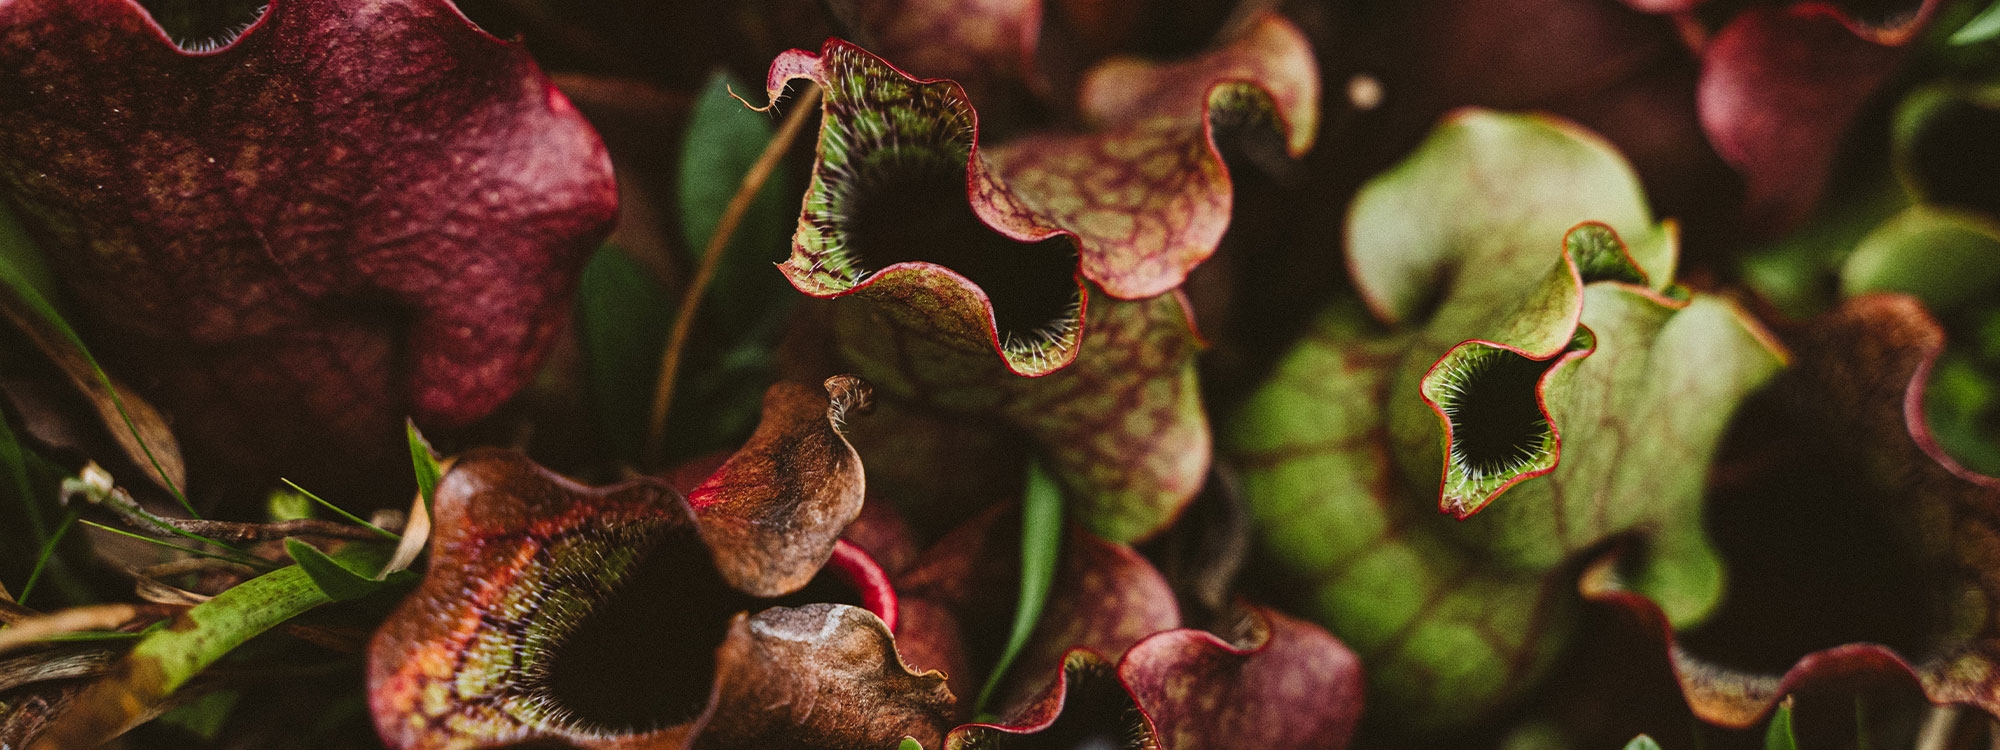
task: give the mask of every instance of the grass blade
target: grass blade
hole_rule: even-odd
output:
[[[975,701],[975,715],[986,716],[989,703],[1013,662],[1025,646],[1040,617],[1052,585],[1063,534],[1061,489],[1037,460],[1030,464],[1022,505],[1021,575],[1018,601],[1006,646]]]
[[[350,522],[371,530],[389,540],[400,540],[401,536],[381,528],[359,517],[320,497],[288,479],[280,479],[284,484],[305,497],[332,511]]]
[[[416,480],[425,505],[425,513],[429,515],[436,488],[441,478],[442,471],[435,454],[430,445],[411,420],[406,420],[406,435]]]
[[[57,548],[69,531],[79,519],[78,513],[72,510],[51,536],[44,542],[36,562],[27,580],[15,601],[23,606],[27,605],[29,598],[54,555]]]
[[[28,472],[25,454],[6,421],[4,412],[0,412],[0,471],[9,477],[36,542],[45,544],[50,534],[41,506],[37,501]]]
[[[2000,36],[2000,1],[1996,1],[1952,34],[1948,41],[1953,45],[1962,46],[1980,43]]]
[[[117,443],[134,462],[152,469],[155,478],[194,519],[200,517],[180,489],[185,479],[184,461],[163,416],[149,404],[137,398],[127,399],[46,296],[53,290],[51,279],[27,237],[5,210],[0,207],[0,316],[8,319],[77,387],[94,407]]]
[[[1797,743],[1792,724],[1792,700],[1788,698],[1777,707],[1766,730],[1764,742],[1765,750],[1798,750]]]
[[[221,560],[245,565],[261,570],[270,570],[275,567],[266,561],[243,554],[219,554],[146,536],[87,520],[83,524],[108,532],[202,557]]]

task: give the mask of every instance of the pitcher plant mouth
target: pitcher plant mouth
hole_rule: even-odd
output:
[[[1027,376],[1048,374],[1074,361],[1081,336],[1088,290],[1081,277],[1073,235],[1042,225],[1021,210],[991,204],[996,190],[978,160],[978,116],[959,84],[949,80],[918,80],[850,43],[830,39],[818,55],[794,49],[773,62],[768,87],[774,102],[793,78],[805,78],[823,86],[822,115],[814,168],[789,259],[779,266],[796,289],[813,296],[905,300],[927,286],[938,296],[918,307],[940,306],[956,309],[919,311],[956,316],[967,339],[983,339],[1014,373]]]
[[[590,584],[607,595],[585,615],[546,630],[546,668],[529,679],[538,683],[529,687],[577,726],[604,733],[638,733],[696,721],[706,713],[717,672],[717,649],[724,644],[733,617],[739,613],[755,614],[774,607],[794,608],[817,602],[865,608],[886,621],[894,609],[880,606],[894,599],[858,589],[847,571],[829,562],[803,589],[778,597],[760,597],[738,591],[724,581],[693,529],[669,528],[654,533],[617,572],[615,579]],[[562,578],[551,577],[550,586],[578,586],[580,571],[567,571]]]
[[[1042,376],[1068,365],[1076,356],[1093,288],[1116,300],[1148,300],[1172,291],[1215,250],[1230,219],[1233,188],[1215,141],[1215,128],[1256,122],[1281,134],[1292,158],[1309,149],[1316,129],[1317,80],[1304,36],[1283,19],[1264,13],[1223,46],[1187,60],[1164,64],[1122,58],[1103,61],[1077,88],[1080,130],[1047,128],[1014,134],[998,144],[984,142],[979,113],[961,81],[916,77],[850,42],[830,39],[817,53],[794,49],[773,60],[765,87],[775,102],[793,79],[808,79],[824,89],[816,159],[790,256],[780,267],[798,290],[822,298],[854,295],[916,308],[922,314],[953,317],[952,336],[992,348],[1015,375]]]
[[[1591,285],[1610,284],[1662,310],[1680,310],[1688,304],[1684,292],[1673,287],[1655,290],[1618,233],[1607,225],[1587,221],[1566,231],[1559,260],[1507,313],[1477,324],[1491,337],[1462,340],[1434,363],[1419,381],[1419,396],[1437,417],[1441,430],[1444,457],[1439,485],[1440,509],[1462,520],[1473,515],[1520,482],[1553,473],[1561,458],[1561,429],[1550,410],[1548,395],[1570,369],[1597,351],[1597,336],[1583,321],[1586,291]]]
[[[1242,472],[1244,493],[1271,557],[1297,578],[1304,606],[1369,660],[1369,703],[1385,726],[1437,737],[1499,716],[1532,691],[1580,631],[1576,573],[1615,539],[1638,538],[1647,554],[1631,558],[1632,583],[1675,625],[1698,621],[1722,596],[1725,573],[1702,527],[1703,473],[1737,405],[1782,369],[1788,355],[1747,311],[1724,297],[1695,293],[1674,282],[1680,240],[1673,222],[1654,218],[1635,171],[1602,139],[1564,120],[1465,109],[1443,121],[1412,156],[1362,186],[1349,210],[1345,245],[1358,299],[1328,310],[1226,430],[1225,450]]]
[[[762,421],[748,442],[685,496],[661,479],[644,477],[605,487],[590,487],[559,476],[517,453],[486,450],[462,455],[436,485],[431,564],[420,586],[379,629],[369,648],[369,700],[380,736],[392,748],[501,747],[524,741],[559,741],[587,747],[677,746],[695,740],[716,747],[796,746],[803,737],[831,738],[834,746],[876,746],[910,734],[935,743],[944,734],[953,700],[941,673],[912,673],[898,655],[890,629],[897,607],[884,570],[837,535],[860,514],[863,482],[858,458],[840,431],[845,418],[868,409],[870,389],[851,376],[835,376],[819,390],[784,381],[767,390]]]
[[[1440,485],[1441,509],[1463,520],[1519,482],[1550,473],[1561,459],[1561,437],[1549,414],[1544,395],[1549,379],[1563,363],[1589,355],[1596,345],[1589,329],[1579,326],[1569,346],[1556,356],[1536,357],[1507,345],[1478,340],[1463,342],[1440,359],[1422,381],[1421,396],[1441,420],[1446,450]]]
[[[972,724],[955,729],[947,739],[947,750],[1070,750],[1080,748],[1096,750],[1160,750],[1156,728],[1129,689],[1120,681],[1115,664],[1089,649],[1074,649],[1065,655],[1059,674],[1040,698],[1003,724]]]
[[[830,227],[857,275],[856,287],[868,284],[887,270],[901,266],[953,274],[984,298],[997,347],[1012,362],[1031,362],[1075,347],[1083,321],[1085,297],[1073,240],[1062,235],[1030,243],[1009,239],[981,221],[963,197],[964,164],[934,152],[916,151],[867,158],[855,171],[829,182],[838,208]]]
[[[163,35],[182,51],[194,54],[207,54],[227,48],[251,29],[263,23],[273,4],[268,0],[226,0],[222,2],[200,2],[188,0],[135,0]]]

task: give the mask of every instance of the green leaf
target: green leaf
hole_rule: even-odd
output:
[[[1764,750],[1797,750],[1797,743],[1792,724],[1792,701],[1788,699],[1778,705],[1765,732]]]
[[[1983,11],[1952,34],[1949,39],[1951,44],[1962,46],[1980,43],[2000,37],[2000,2],[1994,2]]]
[[[922,746],[915,738],[905,737],[899,744],[898,750],[923,750]]]
[[[180,614],[166,626],[150,630],[128,654],[112,676],[89,685],[72,700],[71,706],[49,730],[43,740],[56,747],[95,747],[124,732],[150,714],[195,675],[252,638],[333,599],[301,565],[290,565],[264,574],[230,588]],[[387,553],[378,545],[348,544],[336,557],[337,567],[380,565]]]
[[[1872,723],[1865,694],[1857,694],[1854,699],[1855,709],[1856,743],[1855,750],[1871,750],[1872,742]]]
[[[1624,748],[1624,750],[1661,750],[1660,745],[1648,735],[1644,734],[1640,734],[1632,739]]]
[[[133,663],[149,663],[150,668],[128,678],[128,688],[157,692],[163,698],[210,664],[250,638],[331,600],[302,566],[287,566],[239,584],[188,610],[181,617],[181,626],[168,626],[143,640],[127,660]]]
[[[1038,623],[1052,585],[1063,533],[1061,488],[1038,461],[1030,464],[1022,501],[1021,573],[1018,599],[1006,646],[989,675],[975,703],[974,715],[984,715],[993,696]]]
[[[774,377],[776,343],[799,296],[773,265],[789,256],[799,193],[787,185],[787,171],[780,166],[760,188],[722,252],[695,325],[702,335],[693,338],[684,354],[668,431],[670,455],[684,456],[710,452],[739,444],[756,425],[763,389]],[[774,134],[770,113],[752,111],[730,93],[744,87],[721,71],[710,77],[696,103],[680,153],[678,180],[682,245],[689,267],[698,268],[721,218]],[[660,339],[650,342],[655,363],[668,321],[662,320]],[[656,375],[649,372],[643,382],[653,384]]]
[[[1371,714],[1416,732],[1441,731],[1491,714],[1531,689],[1574,631],[1575,604],[1543,593],[1575,587],[1575,561],[1615,538],[1644,538],[1646,555],[1629,564],[1631,580],[1678,624],[1699,620],[1721,597],[1722,569],[1703,528],[1701,503],[1708,464],[1738,404],[1782,367],[1782,354],[1753,318],[1726,299],[1689,293],[1672,282],[1678,243],[1671,227],[1654,221],[1629,165],[1596,135],[1551,118],[1467,110],[1445,121],[1409,159],[1364,186],[1349,216],[1349,260],[1363,299],[1329,311],[1243,407],[1220,441],[1236,465],[1263,550],[1309,590],[1307,613],[1371,660],[1368,672]],[[1426,506],[1455,511],[1463,521],[1425,510]]]
[[[1743,284],[1791,318],[1804,319],[1828,310],[1835,304],[1841,263],[1860,240],[1890,218],[1912,205],[1912,199],[1901,183],[1884,175],[1871,183],[1827,196],[1826,205],[1805,225],[1744,256],[1739,271]]]
[[[788,255],[796,192],[787,189],[782,168],[757,193],[723,253],[704,299],[695,337],[684,352],[668,429],[668,454],[677,457],[707,452],[739,444],[755,426],[764,386],[773,378],[775,345],[797,296],[771,265]],[[598,251],[584,271],[578,303],[592,411],[612,454],[627,461],[640,459],[663,350],[679,302],[643,266],[618,249],[608,245]],[[698,97],[681,149],[677,176],[683,259],[690,269],[700,267],[710,238],[744,178],[774,134],[767,114],[751,111],[730,95],[732,82],[725,72],[715,74]]]
[[[1356,283],[1373,310],[1393,324],[1430,314],[1429,325],[1462,331],[1485,328],[1493,305],[1513,300],[1548,274],[1564,234],[1580,223],[1593,220],[1613,228],[1628,245],[1634,261],[1660,289],[1674,276],[1677,251],[1666,228],[1654,220],[1634,171],[1610,144],[1579,126],[1549,117],[1466,110],[1441,124],[1410,158],[1373,179],[1356,195],[1348,224],[1349,256]]]
[[[51,514],[63,515],[57,503],[58,487],[51,479],[51,464],[19,442],[7,421],[4,409],[0,409],[0,528],[25,530],[24,536],[0,547],[8,559],[0,560],[0,568],[13,575],[16,565],[27,568],[16,602],[24,604],[44,575],[54,573],[53,583],[74,603],[86,601],[87,591],[57,551],[77,517],[75,512],[68,513],[52,532],[50,525]]]
[[[674,298],[638,262],[614,245],[601,246],[586,266],[580,282],[578,316],[592,411],[608,448],[614,456],[628,462],[639,460],[663,349],[676,307]]]
[[[1445,433],[1423,406],[1400,409],[1392,426],[1400,443],[1439,440],[1447,463],[1439,505],[1463,519],[1517,483],[1549,472],[1557,460],[1559,426],[1532,423],[1541,404],[1539,376],[1552,370],[1566,351],[1578,351],[1584,285],[1604,280],[1665,294],[1679,255],[1675,231],[1653,219],[1634,171],[1608,143],[1576,125],[1551,118],[1466,110],[1441,124],[1409,159],[1373,180],[1357,194],[1348,224],[1350,265],[1360,292],[1378,316],[1415,334],[1412,348],[1435,365],[1420,385],[1424,396],[1450,424]],[[1462,425],[1459,416],[1482,414],[1496,396],[1500,413],[1522,424],[1493,427],[1481,418]]]
[[[1904,210],[1863,237],[1841,268],[1842,293],[1851,296],[1873,292],[1899,292],[1915,295],[1935,312],[1945,313],[1972,302],[1990,302],[2000,296],[2000,224],[1978,213],[1921,205]]]
[[[288,554],[311,578],[314,583],[333,601],[347,601],[363,597],[381,588],[383,583],[372,578],[367,574],[350,569],[314,546],[295,538],[283,540]]]
[[[442,473],[437,458],[430,445],[412,421],[406,420],[406,435],[416,481],[428,513],[434,499],[435,492]],[[329,502],[327,507],[334,507]]]
[[[1924,412],[1934,437],[1947,453],[1975,471],[1990,475],[2000,474],[2000,435],[1990,434],[1987,422],[1990,416],[2000,412],[2000,372],[1990,372],[1963,354],[1949,350],[1937,361],[1925,391]]]
[[[710,76],[697,100],[683,142],[678,174],[679,212],[684,247],[689,263],[699,265],[705,247],[745,176],[775,134],[769,114],[750,109],[731,94],[744,86],[722,70]],[[788,189],[780,175],[787,174],[782,167],[760,189],[726,251],[732,261],[719,269],[715,292],[722,293],[739,288],[742,275],[755,270],[777,277],[772,265],[788,257],[798,191]],[[735,312],[752,306],[754,301],[730,301],[724,293],[714,299]]]
[[[1976,354],[1988,363],[2000,364],[2000,308],[1986,312],[1983,320],[1977,325],[1973,350]]]

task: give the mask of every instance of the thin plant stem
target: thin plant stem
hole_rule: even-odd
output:
[[[39,580],[56,552],[57,547],[79,518],[78,511],[71,510],[53,534],[48,537],[32,570],[19,595],[14,601],[26,607],[29,597],[33,592]]]
[[[84,524],[104,531],[198,556],[237,563],[265,571],[273,570],[277,567],[265,561],[239,554],[234,556],[214,553],[183,545],[176,544],[164,540],[142,535],[91,521],[85,520]]]
[[[693,322],[707,290],[718,270],[726,248],[757,194],[768,179],[818,103],[822,91],[816,84],[808,83],[793,103],[794,108],[746,174],[718,222],[703,251],[702,263],[682,299],[663,352],[651,410],[644,456],[651,462],[663,458],[665,429],[680,365]]]

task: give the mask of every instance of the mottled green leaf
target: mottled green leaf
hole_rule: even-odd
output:
[[[1640,734],[1632,739],[1624,748],[1624,750],[1661,750],[1660,745],[1648,735]]]
[[[1391,426],[1406,453],[1419,441],[1444,440],[1445,471],[1440,506],[1462,517],[1477,512],[1510,486],[1551,470],[1559,450],[1558,427],[1542,421],[1539,382],[1565,351],[1579,351],[1584,283],[1619,282],[1658,293],[1666,292],[1677,260],[1677,235],[1671,224],[1655,223],[1631,167],[1602,139],[1564,120],[1465,110],[1439,126],[1411,158],[1379,176],[1358,193],[1348,224],[1348,254],[1359,291],[1377,317],[1413,333],[1429,371],[1421,387],[1447,429],[1440,437],[1415,410],[1400,411]],[[1479,415],[1488,410],[1507,423],[1496,426]]]
[[[121,734],[153,711],[191,678],[250,639],[309,610],[333,600],[301,565],[291,565],[267,573],[228,589],[175,617],[166,627],[152,630],[139,641],[112,677],[87,686],[43,738],[55,747],[94,747]],[[351,544],[341,550],[342,565],[377,566],[388,556],[385,549],[371,545]]]
[[[1327,313],[1243,409],[1225,436],[1266,549],[1314,590],[1305,609],[1364,656],[1372,714],[1394,725],[1431,730],[1476,720],[1528,689],[1567,637],[1576,613],[1562,592],[1576,556],[1617,536],[1643,535],[1651,552],[1634,574],[1678,622],[1701,617],[1720,596],[1722,572],[1701,527],[1700,499],[1708,461],[1737,402],[1778,370],[1783,355],[1749,317],[1726,300],[1692,294],[1671,284],[1678,244],[1671,225],[1654,223],[1628,165],[1597,137],[1550,118],[1465,111],[1443,124],[1417,153],[1364,188],[1349,219],[1349,253],[1367,311],[1350,303]],[[1440,505],[1463,521],[1427,510]]]
[[[1466,110],[1437,127],[1416,154],[1370,181],[1356,197],[1347,227],[1351,266],[1359,289],[1375,313],[1393,324],[1429,318],[1429,326],[1472,331],[1485,326],[1484,311],[1513,299],[1547,273],[1568,229],[1587,220],[1609,225],[1627,242],[1634,262],[1650,276],[1657,290],[1673,277],[1676,253],[1670,230],[1654,221],[1634,172],[1609,143],[1573,124],[1552,118]]]

